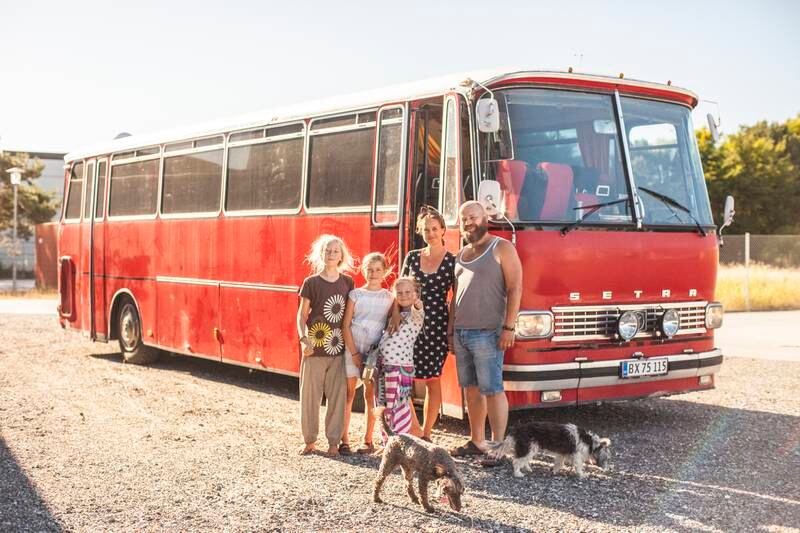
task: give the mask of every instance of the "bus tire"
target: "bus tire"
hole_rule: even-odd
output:
[[[128,363],[144,365],[152,363],[158,360],[161,355],[161,351],[155,348],[147,346],[142,342],[142,333],[141,322],[138,311],[132,300],[126,298],[122,303],[118,317],[118,334],[120,349],[124,362]]]

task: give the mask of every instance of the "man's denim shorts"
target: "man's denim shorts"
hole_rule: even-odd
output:
[[[457,373],[460,386],[464,387],[477,386],[483,395],[491,395],[503,392],[503,385],[502,372],[504,351],[498,348],[499,331],[487,329],[456,329],[454,333],[454,344],[457,366]]]

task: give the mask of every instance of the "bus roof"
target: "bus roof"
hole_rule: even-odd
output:
[[[547,80],[551,83],[566,83],[570,80],[601,85],[611,85],[623,88],[638,88],[665,94],[672,94],[677,99],[696,105],[699,97],[690,91],[675,86],[615,77],[551,70],[536,71],[520,69],[506,68],[459,73],[334,97],[325,98],[278,108],[269,109],[236,117],[185,127],[139,135],[128,136],[87,146],[66,154],[65,162],[144,147],[286,122],[317,116],[330,115],[392,103],[438,96],[453,90],[463,92],[470,87],[462,84],[467,80],[474,80],[485,86],[489,86],[518,79]]]

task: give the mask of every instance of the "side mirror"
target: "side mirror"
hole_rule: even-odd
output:
[[[709,128],[712,138],[715,142],[718,141],[720,136],[717,123],[714,117],[710,112],[706,116]],[[733,199],[729,196],[728,198]]]
[[[735,212],[735,202],[733,196],[730,195],[726,197],[724,209],[724,222],[722,227],[726,227],[732,224],[734,218]]]
[[[720,245],[724,245],[722,234],[723,229],[732,224],[734,218],[735,212],[735,206],[734,197],[729,194],[726,198],[724,209],[724,219],[723,223],[720,227],[718,233],[720,241]]]
[[[501,188],[499,182],[492,180],[485,180],[480,183],[478,191],[477,199],[483,206],[487,214],[491,217],[495,217],[499,215],[499,207],[502,201],[501,196]]]
[[[485,133],[493,133],[499,131],[500,127],[500,119],[498,102],[492,97],[488,98],[478,100],[476,107],[477,120],[479,131]]]

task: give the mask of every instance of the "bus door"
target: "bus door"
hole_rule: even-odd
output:
[[[105,235],[106,225],[104,221],[106,198],[108,163],[108,159],[98,159],[96,165],[93,200],[94,205],[92,210],[93,214],[90,234],[91,238],[90,271],[90,299],[92,310],[91,335],[93,340],[107,340],[108,336],[108,303],[106,289],[105,252]]]
[[[408,148],[407,105],[390,105],[378,109],[376,135],[371,213],[370,250],[381,251],[385,253],[390,262],[398,262],[398,267],[403,258],[404,238],[401,207],[403,203],[403,178],[406,174]]]
[[[458,253],[462,243],[459,229],[458,208],[462,202],[475,198],[465,187],[471,187],[472,175],[472,152],[469,133],[468,107],[464,96],[456,93],[448,93],[445,98],[442,123],[442,152],[440,169],[439,208],[447,225],[445,236],[446,247],[453,253]],[[458,384],[454,354],[449,354],[442,371],[442,393],[444,414],[463,419],[465,412],[464,392]],[[462,132],[467,131],[466,139]]]
[[[66,171],[64,193],[63,217],[59,225],[58,246],[59,263],[58,268],[58,282],[60,301],[58,308],[60,317],[72,323],[73,327],[80,328],[78,311],[79,301],[79,293],[77,289],[79,283],[80,249],[81,228],[80,224],[85,166],[83,161],[74,162]]]
[[[86,171],[84,181],[80,230],[80,251],[77,266],[77,277],[76,275],[78,298],[78,304],[77,308],[81,330],[94,340],[92,293],[91,286],[92,282],[90,271],[92,248],[92,233],[93,219],[92,214],[94,185],[96,176],[96,160],[87,160],[86,165]]]
[[[454,253],[462,246],[458,228],[458,208],[460,204],[475,197],[475,190],[473,166],[473,153],[470,128],[471,114],[464,95],[450,92],[443,100],[438,99],[425,102],[415,107],[412,125],[413,131],[411,191],[409,221],[407,225],[409,249],[416,249],[426,245],[421,237],[415,233],[415,220],[420,208],[424,205],[432,206],[443,214],[448,227],[445,237],[447,248]]]
[[[417,174],[414,195],[414,210],[409,215],[409,231],[414,232],[416,215],[422,205],[430,205],[437,208],[442,214],[446,222],[445,244],[449,251],[456,254],[462,245],[458,225],[458,209],[461,203],[474,198],[473,171],[473,154],[470,130],[470,114],[466,100],[460,93],[450,93],[444,96],[443,105],[422,107],[418,114],[416,152],[415,158]],[[445,362],[442,373],[443,412],[449,416],[464,418],[464,393],[458,384],[454,355],[450,354]],[[412,233],[410,241],[416,249],[425,245],[420,237]],[[439,116],[432,115],[432,110],[439,110]]]
[[[424,205],[429,205],[439,209],[440,170],[442,131],[442,114],[443,106],[442,99],[438,98],[415,104],[411,123],[412,135],[410,184],[409,193],[409,210],[407,218],[405,239],[402,241],[407,245],[400,250],[403,256],[409,250],[424,247],[424,242],[420,236],[416,234],[415,220],[420,208]]]
[[[472,146],[470,139],[470,123],[468,106],[463,95],[455,93],[446,95],[443,112],[442,151],[439,184],[439,209],[445,219],[448,229],[445,235],[446,247],[455,254],[461,247],[461,239],[459,231],[458,209],[462,203],[475,198],[473,181]]]

